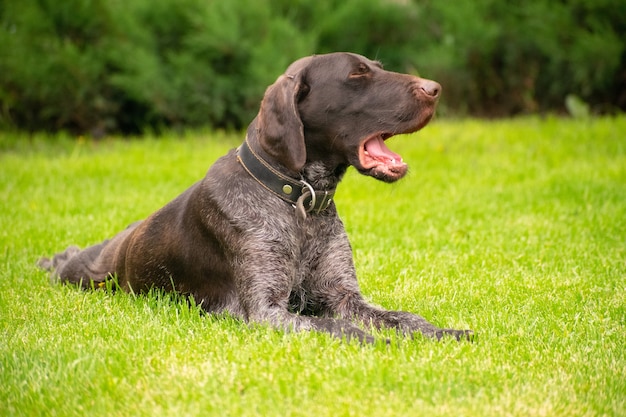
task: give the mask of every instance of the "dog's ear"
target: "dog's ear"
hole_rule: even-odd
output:
[[[303,80],[303,72],[299,71],[296,75],[281,75],[275,83],[268,87],[263,98],[258,116],[260,145],[267,153],[287,168],[297,173],[301,170],[306,161],[306,148],[305,144],[303,126],[298,109],[298,101],[309,91]]]

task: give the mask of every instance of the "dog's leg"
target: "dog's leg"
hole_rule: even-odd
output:
[[[392,311],[383,309],[372,305],[365,301],[359,292],[344,292],[341,298],[341,302],[335,305],[330,309],[329,313],[336,315],[344,319],[348,319],[357,320],[365,324],[370,324],[377,328],[394,328],[406,335],[411,336],[416,333],[419,333],[426,337],[433,338],[439,340],[446,336],[450,336],[458,340],[466,339],[471,340],[474,333],[470,330],[460,330],[437,327],[422,317],[413,313],[402,311]],[[340,286],[345,289],[345,284]]]
[[[447,336],[453,337],[457,340],[471,340],[474,333],[470,330],[461,330],[437,327],[422,317],[413,313],[402,311],[391,311],[382,309],[371,305],[361,299],[355,303],[350,310],[357,318],[365,323],[370,323],[376,327],[396,328],[403,333],[411,336],[415,333],[420,333],[426,337],[440,339]]]
[[[262,290],[256,293],[255,297],[242,297],[244,301],[243,306],[246,313],[246,319],[250,322],[262,323],[286,331],[318,331],[328,333],[337,338],[350,340],[355,339],[363,343],[373,343],[375,339],[357,326],[352,321],[327,317],[319,317],[305,316],[293,313],[288,310],[288,294],[281,298],[275,296],[269,297],[265,296]]]
[[[119,246],[136,227],[141,222],[137,222],[132,224],[113,238],[81,250],[75,246],[70,246],[63,252],[54,255],[52,259],[46,258],[41,258],[38,262],[38,266],[46,270],[50,271],[51,280],[66,283],[77,284],[84,289],[90,289],[108,279],[111,275],[121,271],[115,271],[116,252]]]
[[[265,309],[263,313],[255,313],[248,316],[248,321],[269,325],[275,328],[285,331],[315,331],[328,333],[336,338],[349,340],[357,340],[362,343],[375,343],[375,338],[358,327],[355,324],[348,320],[324,317],[319,317],[303,316],[292,313],[286,310],[269,308],[271,309]]]
[[[337,316],[345,320],[355,320],[363,323],[372,325],[377,328],[394,328],[406,335],[411,336],[416,333],[419,333],[426,337],[433,338],[439,340],[445,336],[451,336],[458,340],[467,339],[471,339],[473,332],[469,330],[461,330],[442,328],[437,327],[419,315],[410,312],[386,310],[372,305],[366,301],[359,292],[351,291],[347,291],[345,283],[348,281],[345,277],[340,280],[344,282],[334,288],[341,288],[342,294],[338,303],[326,303],[328,307],[324,314]]]
[[[357,320],[365,324],[370,324],[378,328],[395,328],[408,336],[418,332],[427,337],[439,339],[447,335],[454,337],[458,340],[472,338],[473,332],[469,330],[460,330],[440,328],[432,324],[422,317],[412,313],[401,311],[388,311],[369,304],[363,297],[359,289],[350,246],[345,234],[336,237],[334,241],[319,254],[316,271],[320,271],[318,276],[311,280],[308,292],[325,316],[336,316],[345,320]]]
[[[64,283],[68,283],[77,284],[84,289],[90,289],[92,286],[104,281],[108,274],[106,271],[100,271],[98,267],[98,257],[108,242],[106,241],[100,244],[92,246],[82,250],[75,246],[70,246],[63,252],[54,255],[52,259],[46,258],[41,258],[37,264],[42,268],[48,270],[52,281],[60,281]]]
[[[350,321],[326,317],[315,317],[302,315],[294,313],[289,310],[289,299],[294,283],[294,272],[296,268],[294,257],[285,254],[288,253],[274,245],[274,250],[256,254],[256,249],[250,250],[251,262],[241,259],[236,272],[238,293],[244,318],[248,321],[265,324],[286,331],[319,331],[328,333],[337,338],[350,340],[354,339],[367,343],[373,343],[375,339]],[[268,245],[255,245],[262,248]]]

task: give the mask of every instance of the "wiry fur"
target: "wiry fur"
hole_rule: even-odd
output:
[[[447,333],[458,339],[470,335],[468,331],[441,329],[412,313],[383,310],[366,302],[359,291],[349,241],[334,204],[321,213],[309,213],[304,220],[297,217],[291,204],[272,195],[243,169],[233,150],[216,162],[204,178],[146,220],[133,224],[110,240],[83,250],[72,247],[50,259],[43,258],[39,264],[64,282],[79,283],[86,289],[115,275],[123,289],[139,292],[157,287],[190,295],[208,312],[227,312],[248,321],[265,323],[288,330],[320,330],[336,336],[374,341],[358,324],[395,328],[407,334],[417,332],[436,339]],[[360,166],[359,149],[364,139],[378,132],[394,134],[414,131],[424,126],[433,114],[438,92],[438,84],[411,76],[384,71],[378,64],[358,55],[339,53],[305,58],[296,62],[267,90],[258,115],[247,130],[250,146],[282,172],[296,178],[300,175],[317,190],[334,189],[349,166],[354,165],[363,173],[391,183],[405,174],[402,170],[390,170],[384,165],[369,168]]]

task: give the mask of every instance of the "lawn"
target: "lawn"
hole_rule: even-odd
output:
[[[407,178],[390,186],[350,171],[336,194],[336,204],[350,236],[362,290],[369,300],[386,308],[413,311],[442,326],[473,329],[478,336],[474,343],[402,338],[386,330],[377,334],[392,338],[391,345],[360,346],[315,333],[287,334],[261,326],[250,326],[232,318],[202,315],[194,306],[160,293],[140,296],[103,291],[87,292],[49,282],[47,275],[35,267],[37,259],[76,244],[83,246],[96,243],[151,213],[203,176],[210,163],[243,140],[241,134],[202,132],[160,138],[90,140],[82,138],[0,135],[0,415],[125,416],[626,416],[626,117],[583,120],[526,118],[504,121],[437,121],[420,133],[392,139],[388,144],[412,166]]]

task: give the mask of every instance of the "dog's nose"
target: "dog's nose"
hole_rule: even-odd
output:
[[[438,97],[441,91],[441,85],[435,81],[422,79],[420,85],[421,90],[422,90],[428,95],[434,98]]]

